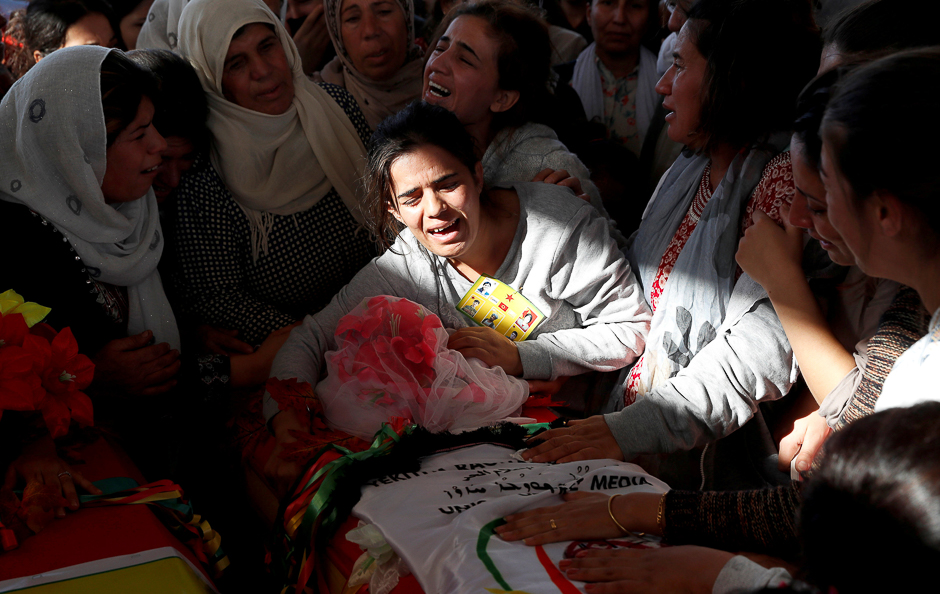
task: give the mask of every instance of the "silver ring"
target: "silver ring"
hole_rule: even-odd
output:
[[[72,478],[70,471],[64,471],[59,473],[58,473],[57,477],[60,478],[63,476],[67,476],[70,478]]]

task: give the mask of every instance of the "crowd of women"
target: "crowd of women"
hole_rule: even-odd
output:
[[[927,0],[870,0],[816,13],[810,0],[596,0],[535,8],[520,0],[484,0],[417,7],[412,0],[142,0],[33,0],[5,26],[5,76],[13,83],[0,103],[0,243],[6,254],[0,284],[52,309],[46,322],[71,331],[96,367],[90,393],[98,422],[111,425],[145,473],[183,473],[196,425],[225,423],[217,413],[235,389],[255,388],[256,414],[272,433],[275,447],[263,467],[273,489],[284,494],[303,469],[280,454],[310,426],[259,388],[268,377],[316,383],[325,377],[341,319],[368,298],[386,294],[420,303],[450,330],[448,348],[528,382],[530,393],[551,394],[571,422],[538,436],[521,456],[535,464],[606,458],[637,463],[673,488],[663,495],[572,494],[563,504],[508,516],[498,535],[530,545],[648,532],[678,547],[582,553],[561,568],[590,591],[756,591],[769,586],[858,592],[920,584],[940,554],[939,405],[917,403],[938,399],[935,362],[940,306],[940,186],[927,140],[940,131],[940,38],[936,4]],[[14,414],[2,416],[7,484],[33,480],[56,485],[77,510],[77,489],[95,489],[57,453],[55,441]],[[456,306],[484,275],[519,292],[535,308],[517,323],[528,339],[470,321]],[[869,563],[871,536],[891,542],[891,563]],[[176,455],[151,452],[155,437],[176,445]],[[735,551],[772,555],[780,561],[755,563]]]

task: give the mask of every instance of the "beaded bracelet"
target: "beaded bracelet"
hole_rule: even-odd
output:
[[[656,520],[658,526],[663,537],[665,537],[664,515],[665,503],[667,493],[663,493],[659,503]]]

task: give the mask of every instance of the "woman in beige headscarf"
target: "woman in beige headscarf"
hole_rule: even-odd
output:
[[[358,233],[362,218],[357,191],[368,128],[352,96],[335,86],[314,84],[304,75],[296,47],[277,17],[259,0],[193,0],[181,11],[179,49],[194,65],[207,95],[210,111],[207,123],[213,138],[209,156],[178,187],[178,245],[181,290],[190,313],[204,323],[240,331],[242,340],[252,343],[322,307],[374,254],[366,233]]]
[[[422,89],[423,53],[415,43],[413,0],[325,0],[327,27],[337,55],[319,74],[323,81],[343,86],[352,94],[373,130],[386,117],[399,111],[412,101],[418,99]]]

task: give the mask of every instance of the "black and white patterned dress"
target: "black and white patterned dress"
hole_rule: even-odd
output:
[[[240,330],[239,338],[257,345],[271,332],[321,309],[376,253],[368,232],[360,227],[334,189],[308,210],[291,215],[277,216],[268,237],[268,251],[252,261],[249,224],[246,216],[209,162],[194,167],[195,173],[184,177],[177,191],[177,267],[175,281],[183,310],[192,318],[216,327]],[[366,145],[371,132],[353,97],[341,87],[323,83],[323,87],[345,112]]]

